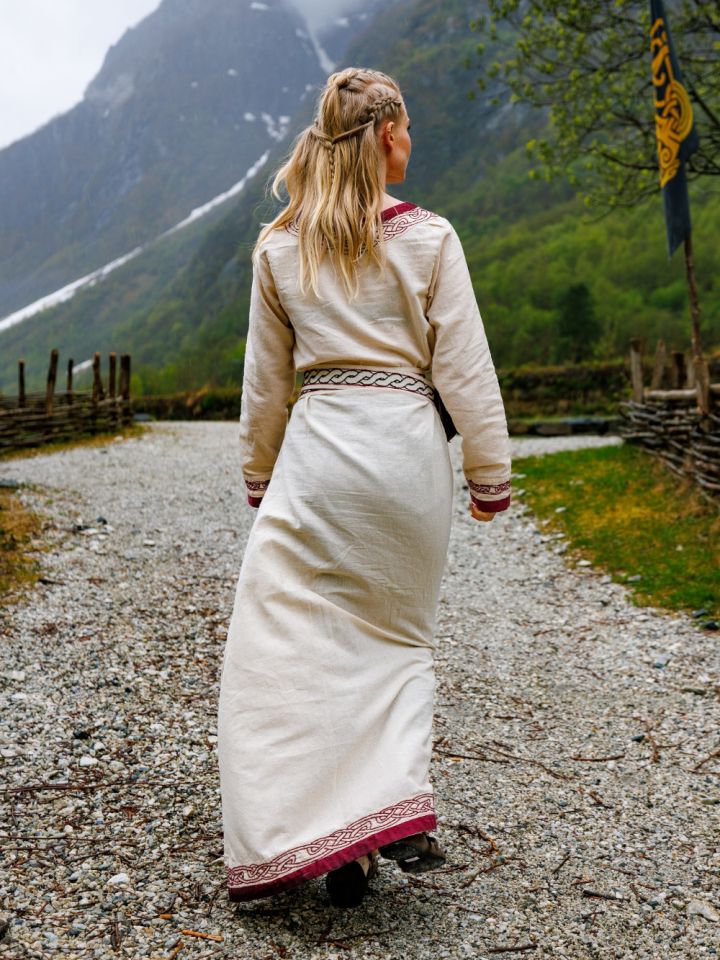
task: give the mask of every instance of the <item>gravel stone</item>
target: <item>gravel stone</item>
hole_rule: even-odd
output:
[[[216,714],[220,667],[243,548],[255,514],[246,504],[238,457],[236,423],[151,423],[142,437],[0,463],[0,483],[18,484],[18,496],[43,516],[43,581],[23,603],[1,610],[0,743],[5,784],[0,790],[0,957],[168,958],[182,941],[181,960],[206,958],[320,960],[343,957],[419,960],[489,958],[503,947],[538,960],[677,960],[716,955],[720,898],[720,740],[720,652],[715,635],[688,616],[634,605],[629,590],[592,565],[577,563],[565,540],[531,515],[516,484],[512,508],[485,525],[470,519],[456,440],[452,445],[457,481],[454,526],[439,610],[433,776],[448,865],[432,874],[406,876],[387,860],[362,907],[346,912],[330,908],[322,879],[264,901],[232,906],[226,899],[216,747]],[[512,437],[513,457],[623,442],[615,436]],[[182,934],[186,929],[223,936],[221,943]]]

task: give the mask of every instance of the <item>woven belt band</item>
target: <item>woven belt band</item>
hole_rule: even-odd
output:
[[[435,391],[431,383],[425,379],[420,371],[415,375],[392,369],[352,368],[315,368],[304,371],[302,387],[299,396],[315,391],[347,387],[377,387],[404,390],[413,394],[425,396],[434,401]]]

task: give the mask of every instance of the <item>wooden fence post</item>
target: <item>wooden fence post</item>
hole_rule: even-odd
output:
[[[686,373],[686,387],[689,389],[695,389],[696,384],[695,379],[695,369],[693,356],[691,351],[686,351],[684,355],[684,366]]]
[[[666,355],[666,349],[664,340],[660,339],[657,341],[654,365],[650,387],[651,390],[656,390],[661,388],[665,371]]]
[[[697,404],[703,416],[707,416],[710,411],[709,369],[707,360],[701,357],[695,357],[694,362],[696,385]]]
[[[111,402],[108,413],[111,426],[116,430],[121,423],[121,415],[118,407],[117,396],[117,357],[115,352],[110,352],[108,356],[109,371],[108,396]]]
[[[56,380],[59,352],[57,348],[53,348],[51,352],[50,361],[47,377],[46,390],[46,401],[45,405],[46,411],[46,415],[51,416],[53,409],[54,392]]]
[[[644,398],[642,360],[642,339],[633,337],[630,341],[630,360],[632,391],[632,400],[637,403],[642,403]]]
[[[121,403],[121,420],[122,424],[129,423],[131,419],[130,412],[130,354],[122,354],[120,360],[120,373],[119,384]]]
[[[23,358],[18,361],[18,406],[25,406],[26,401],[25,380],[25,362]]]
[[[69,406],[73,403],[73,374],[74,362],[73,358],[69,358],[67,366],[66,385],[66,401]]]
[[[100,368],[101,357],[99,352],[95,352],[93,358],[92,366],[93,372],[93,379],[91,403],[91,431],[93,434],[97,432],[98,410],[98,406],[99,402],[102,398],[102,386]]]
[[[671,389],[680,389],[684,387],[686,383],[685,354],[681,351],[672,351],[671,378]]]
[[[113,399],[116,397],[116,352],[109,352],[109,387],[108,389],[109,397]]]
[[[101,356],[99,352],[94,353],[92,368],[93,366],[93,388],[92,392],[93,396],[93,403],[96,403],[104,398],[104,394],[101,377]]]

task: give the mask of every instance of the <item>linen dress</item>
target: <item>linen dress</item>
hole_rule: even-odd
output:
[[[299,294],[297,232],[292,226],[274,231],[263,243],[253,277],[240,424],[242,467],[250,503],[258,507],[241,566],[224,654],[218,716],[218,744],[228,895],[232,901],[260,898],[320,875],[396,839],[434,828],[436,821],[429,771],[434,687],[433,632],[450,531],[453,478],[446,437],[433,398],[436,387],[462,436],[464,470],[472,498],[485,510],[505,510],[510,502],[510,453],[504,406],[461,243],[449,220],[406,201],[382,213],[387,262],[384,277],[376,265],[361,264],[359,299],[349,302],[329,261],[320,263],[320,299]],[[298,371],[304,383],[289,420],[287,408]]]

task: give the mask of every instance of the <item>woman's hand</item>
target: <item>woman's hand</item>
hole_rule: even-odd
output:
[[[480,510],[471,500],[470,508],[470,512],[473,518],[479,521],[492,521],[495,516],[495,512],[488,512]]]

